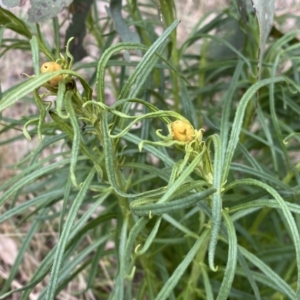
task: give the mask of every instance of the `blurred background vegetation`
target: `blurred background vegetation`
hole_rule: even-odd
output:
[[[230,263],[226,230],[221,229],[215,256],[216,271],[209,269],[208,256],[209,235],[204,232],[214,222],[207,207],[196,206],[165,215],[160,224],[155,217],[139,234],[133,246],[143,244],[158,225],[159,229],[147,252],[134,256],[135,273],[120,276],[120,262],[122,258],[122,237],[125,217],[118,204],[118,196],[108,193],[109,187],[95,179],[77,212],[74,232],[78,234],[68,241],[56,286],[51,278],[51,269],[56,246],[59,241],[69,210],[79,191],[68,181],[69,165],[54,169],[22,187],[17,187],[18,183],[32,172],[70,157],[71,141],[56,128],[51,127],[51,117],[47,114],[43,142],[38,139],[36,127],[30,127],[31,142],[24,137],[22,130],[28,120],[40,114],[30,92],[2,112],[0,127],[0,198],[13,191],[2,207],[0,219],[0,299],[49,299],[49,281],[55,292],[55,299],[291,299],[299,297],[299,258],[295,253],[296,233],[272,196],[266,190],[250,185],[233,187],[235,180],[256,179],[277,191],[287,204],[298,229],[300,225],[299,213],[300,175],[299,148],[300,116],[299,83],[299,30],[300,4],[296,1],[265,1],[259,5],[250,1],[171,1],[165,0],[89,1],[75,0],[69,3],[56,1],[55,7],[43,6],[50,1],[38,1],[30,8],[30,1],[2,1],[0,20],[1,100],[26,80],[20,73],[35,74],[30,41],[33,35],[38,36],[55,59],[66,50],[65,45],[70,37],[75,37],[70,50],[75,59],[73,70],[83,76],[96,94],[97,65],[104,52],[120,42],[137,43],[150,47],[176,19],[182,21],[170,34],[161,57],[138,92],[138,97],[152,104],[159,109],[178,112],[192,123],[196,129],[205,128],[205,137],[220,133],[225,146],[222,152],[226,154],[231,127],[239,117],[243,121],[237,134],[240,138],[224,187],[222,207],[227,209],[236,234],[239,247],[237,267],[233,270],[234,282],[226,281],[227,267]],[[139,153],[137,144],[131,136],[120,143],[118,150],[121,172],[132,181],[127,189],[132,193],[146,192],[162,187],[173,172],[155,153]],[[122,49],[112,55],[107,63],[105,73],[105,104],[113,105],[144,54],[140,49],[130,52]],[[167,127],[157,119],[136,124],[130,133],[142,140],[158,140],[155,131],[161,127],[167,135]],[[193,234],[203,237],[203,246],[195,252],[186,267],[181,266],[194,244]],[[176,163],[184,156],[176,147],[158,150]],[[243,114],[238,114],[242,96],[252,89],[256,89]],[[97,146],[97,141],[89,136],[91,130],[89,126],[81,132],[90,150]],[[92,164],[79,162],[77,172],[80,179],[85,180]],[[145,108],[135,104],[129,112],[134,115],[146,113]],[[132,234],[133,223],[139,221],[135,216],[127,228],[128,234]],[[42,50],[39,57],[41,63],[50,60]],[[259,90],[253,87],[258,83],[269,79],[269,84],[262,84]],[[282,76],[288,80],[276,83],[276,76]],[[115,288],[119,285],[126,288],[124,294]],[[181,275],[175,279],[171,276],[177,272]],[[193,174],[193,180],[198,180],[200,176]],[[54,102],[51,96],[45,99]],[[84,89],[78,84],[81,93]]]

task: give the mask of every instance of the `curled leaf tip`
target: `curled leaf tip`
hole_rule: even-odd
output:
[[[209,268],[214,272],[217,272],[218,268],[218,266],[213,267],[215,266]]]
[[[135,247],[134,252],[136,254],[137,254],[139,249],[141,246],[141,244],[139,244]]]
[[[142,148],[143,148],[144,141],[141,141],[138,146],[139,152],[142,152]]]

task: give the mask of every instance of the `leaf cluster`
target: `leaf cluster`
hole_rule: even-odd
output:
[[[32,53],[34,74],[3,93],[0,103],[1,112],[27,96],[38,109],[38,113],[18,120],[1,117],[2,133],[22,125],[24,134],[16,136],[19,140],[36,136],[41,140],[38,146],[18,163],[19,173],[0,185],[2,211],[0,223],[9,221],[30,224],[7,280],[0,281],[0,300],[20,292],[20,299],[28,299],[31,292],[42,282],[39,299],[52,300],[80,278],[85,284],[85,290],[75,290],[80,300],[90,292],[99,299],[299,299],[300,295],[299,170],[299,119],[299,108],[298,44],[294,43],[298,33],[294,31],[276,36],[261,34],[262,30],[271,30],[272,5],[255,5],[255,11],[239,12],[234,4],[213,18],[202,17],[179,46],[180,21],[176,19],[176,7],[172,1],[142,2],[130,1],[123,7],[116,1],[111,1],[108,15],[100,19],[96,0],[86,18],[85,26],[101,54],[90,63],[73,62],[70,40],[62,50],[58,38],[53,49],[48,45],[40,32],[7,10],[0,8],[1,32],[1,56],[22,46]],[[56,243],[44,256],[28,282],[18,289],[10,289],[36,235],[47,228],[47,223],[58,236]],[[169,130],[175,120],[186,120],[204,136],[195,134],[192,140],[177,142]],[[40,74],[40,56],[60,61],[64,67],[59,71]],[[60,74],[65,79],[42,95],[41,87]],[[5,29],[17,32],[21,37],[10,43],[2,36]],[[54,36],[61,34],[58,19],[53,19]],[[60,150],[44,158],[44,150],[58,146]],[[125,27],[134,24],[137,33],[133,35]],[[243,36],[243,44],[237,43],[232,36]],[[264,24],[263,13],[270,13],[270,19]],[[49,95],[54,98],[55,105],[44,98]],[[21,197],[33,194],[30,199],[22,202]],[[113,104],[109,101],[107,89],[114,98]],[[157,27],[163,27],[163,34],[157,34]],[[124,10],[129,16],[127,21],[123,17]],[[12,143],[8,139],[0,145]]]

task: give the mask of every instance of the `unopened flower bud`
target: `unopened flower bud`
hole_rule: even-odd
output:
[[[61,65],[55,62],[45,62],[41,67],[41,73],[52,72],[58,71],[62,69]],[[59,82],[60,81],[64,79],[63,75],[59,75],[46,82],[52,87],[57,87]]]
[[[171,128],[173,139],[176,140],[181,141],[188,142],[192,141],[195,136],[195,130],[191,124],[188,121],[184,120],[178,120],[171,123]]]

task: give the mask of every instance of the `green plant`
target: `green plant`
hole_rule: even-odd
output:
[[[177,43],[179,22],[175,17],[175,7],[172,2],[160,0],[158,9],[166,25],[162,35],[156,35],[157,21],[145,18],[144,5],[147,9],[153,4],[128,1],[126,9],[143,43],[137,43],[128,31],[120,33],[123,42],[114,43],[110,17],[98,22],[96,3],[85,22],[102,54],[99,59],[87,64],[74,61],[71,51],[72,39],[68,40],[65,50],[61,51],[58,38],[55,49],[51,49],[40,34],[16,16],[0,7],[0,19],[5,29],[11,29],[26,37],[26,41],[15,39],[11,45],[3,38],[1,56],[12,49],[23,47],[32,53],[34,74],[4,92],[0,104],[0,112],[31,94],[39,113],[17,121],[2,117],[3,131],[22,125],[24,136],[29,140],[37,134],[40,145],[18,164],[19,173],[0,186],[2,205],[8,205],[0,217],[0,222],[21,218],[20,227],[26,221],[30,226],[8,278],[1,282],[1,299],[22,291],[20,299],[27,299],[40,282],[44,283],[38,298],[50,300],[55,298],[79,277],[85,281],[85,290],[74,289],[73,294],[84,300],[89,289],[97,299],[294,299],[300,298],[299,174],[299,158],[292,153],[299,150],[299,100],[298,55],[297,31],[268,40],[268,48],[261,57],[268,37],[258,32],[269,29],[260,16],[262,12],[274,14],[270,7],[256,6],[258,15],[241,13],[249,19],[245,24],[238,24],[239,14],[234,4],[203,26],[201,18],[180,47]],[[59,235],[57,242],[44,256],[28,282],[21,288],[11,290],[11,285],[36,233],[46,230],[46,220]],[[119,2],[111,1],[110,8],[117,31],[124,25]],[[41,72],[39,59],[42,54],[60,66],[53,71]],[[240,48],[230,38],[230,29],[245,41]],[[43,151],[54,144],[61,151],[42,158]],[[117,98],[112,104],[107,101],[105,91],[107,85]],[[203,41],[200,55],[187,51],[199,41]],[[19,196],[33,194],[32,199],[19,203]],[[54,35],[59,37],[59,27],[54,19]],[[89,71],[89,80],[80,73],[84,70]],[[47,100],[49,95],[55,98],[55,105]],[[48,88],[44,94],[39,93],[42,86]],[[104,272],[99,269],[99,263],[105,264]],[[113,248],[106,248],[110,241]]]

